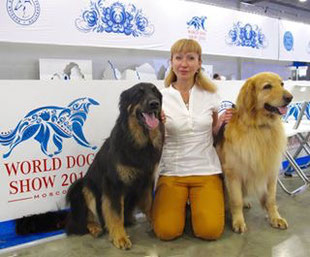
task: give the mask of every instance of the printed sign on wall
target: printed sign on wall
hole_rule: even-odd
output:
[[[4,15],[0,15],[0,41],[13,42],[38,43],[65,45],[94,46],[120,48],[128,48],[158,50],[168,51],[173,43],[180,38],[191,38],[199,41],[202,46],[203,53],[207,54],[287,60],[302,61],[310,61],[310,25],[276,19],[264,16],[199,3],[177,0],[146,0],[142,1],[136,0],[69,0],[65,1],[57,0],[52,1],[34,0],[5,0],[0,2],[0,10],[5,10]],[[60,17],[66,17],[66,19],[55,19],[55,14]]]
[[[34,0],[24,1],[18,0],[5,0],[0,2],[0,6],[1,10],[7,10],[4,14],[0,16],[0,41],[70,45],[99,46],[123,48],[138,48],[151,49],[155,46],[161,48],[164,44],[166,36],[165,31],[156,28],[162,26],[163,20],[157,15],[162,12],[164,0],[160,0],[153,2],[149,1],[127,0],[70,0],[65,1],[57,0],[52,1]],[[55,19],[55,16],[60,17],[67,17],[64,19]]]
[[[278,20],[267,17],[199,3],[177,0],[159,0],[155,1],[147,0],[142,1],[134,0],[71,0],[63,1],[57,0],[53,1],[31,0],[27,1],[11,0],[0,1],[0,9],[6,9],[6,5],[11,6],[5,15],[0,16],[0,41],[55,44],[66,45],[99,46],[104,47],[161,50],[168,51],[173,43],[180,38],[191,38],[199,41],[202,46],[203,53],[210,54],[276,59],[278,58],[278,37],[273,36],[278,34]],[[55,15],[63,17],[67,19],[55,19]]]
[[[27,26],[29,26],[36,22],[40,15],[41,10],[40,8],[40,4],[39,0],[6,0],[6,9],[8,14],[13,21],[20,25]]]
[[[304,61],[310,61],[310,25],[301,23],[294,22],[290,21],[280,20],[279,23],[279,36],[280,40],[279,49],[279,60]]]
[[[96,153],[109,135],[118,114],[118,101],[120,93],[131,85],[127,82],[110,81],[104,85],[99,81],[0,81],[1,90],[6,91],[6,96],[0,103],[2,110],[5,110],[0,117],[0,196],[0,221],[10,220],[27,215],[65,208],[65,196],[70,185],[85,174]]]

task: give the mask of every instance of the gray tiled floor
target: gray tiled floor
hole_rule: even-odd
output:
[[[133,248],[128,251],[124,251],[114,248],[108,240],[106,235],[98,239],[94,239],[88,235],[80,237],[76,236],[67,237],[53,241],[2,254],[1,256],[11,257],[15,257],[19,256],[24,257],[41,256],[48,257],[60,257],[67,256],[73,257],[104,256],[114,257],[123,256],[149,256],[174,257],[189,256],[198,257],[202,256],[213,257],[255,257],[253,256],[266,257],[270,256],[277,257],[303,257],[310,256],[310,188],[301,194],[294,197],[287,195],[279,187],[278,192],[278,203],[280,212],[287,220],[289,224],[288,230],[282,231],[270,227],[266,219],[265,214],[258,204],[254,203],[252,209],[245,211],[248,230],[245,234],[241,235],[233,233],[230,228],[230,220],[227,216],[227,224],[222,238],[216,241],[205,241],[192,237],[187,230],[184,236],[176,240],[168,242],[164,242],[155,238],[147,223],[142,219],[138,220],[137,224],[129,228],[128,232],[133,243]],[[291,178],[287,180],[293,180],[296,178]]]

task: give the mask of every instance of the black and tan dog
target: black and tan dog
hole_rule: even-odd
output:
[[[134,208],[139,207],[149,218],[152,200],[152,192],[154,181],[154,175],[161,156],[164,137],[164,127],[160,117],[162,101],[162,95],[154,85],[149,83],[140,83],[121,93],[119,107],[120,113],[112,132],[99,151],[84,178],[77,181],[70,187],[67,196],[67,200],[71,207],[71,211],[68,218],[66,229],[68,234],[84,234],[89,233],[96,237],[102,233],[105,227],[108,231],[110,239],[117,248],[124,249],[130,249],[132,244],[125,230],[124,225],[132,222]]]

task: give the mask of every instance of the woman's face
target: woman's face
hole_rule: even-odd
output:
[[[193,80],[196,72],[201,66],[201,61],[198,54],[195,52],[179,52],[181,53],[177,53],[173,54],[171,61],[171,65],[174,72],[176,74],[177,80]]]

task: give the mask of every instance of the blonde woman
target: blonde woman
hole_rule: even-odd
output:
[[[195,236],[203,239],[212,240],[219,238],[224,230],[224,200],[222,180],[219,176],[222,172],[220,162],[213,145],[213,134],[216,134],[222,123],[228,121],[231,117],[231,113],[227,112],[218,119],[217,110],[219,106],[219,98],[217,94],[215,84],[201,73],[201,47],[197,41],[189,39],[180,39],[171,47],[171,69],[165,80],[166,88],[162,90],[163,98],[163,108],[165,116],[166,135],[159,176],[152,211],[152,221],[154,231],[157,237],[163,240],[172,240],[182,235],[185,226],[186,204],[190,202],[192,228]]]

